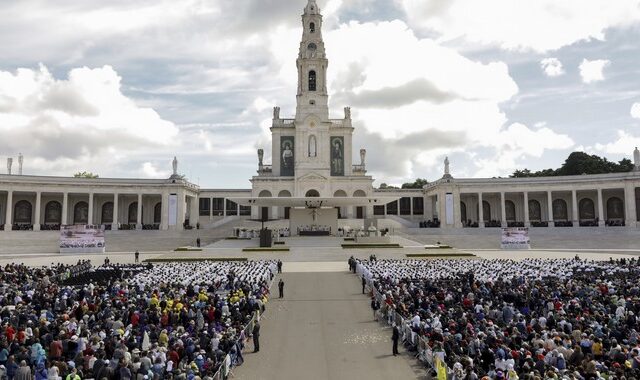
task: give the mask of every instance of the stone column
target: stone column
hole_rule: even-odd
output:
[[[37,192],[36,195],[36,199],[35,214],[33,228],[34,231],[39,231],[41,228],[41,221],[40,223],[41,215],[41,192]]]
[[[212,221],[213,219],[213,198],[210,197],[209,200],[210,205],[209,210],[209,220]]]
[[[94,195],[93,193],[89,193],[88,210],[88,224],[93,225],[94,223]]]
[[[190,226],[196,228],[199,221],[199,198],[196,196],[192,197],[191,198],[190,219]]]
[[[548,218],[547,216],[548,222],[548,227],[554,227],[553,216],[553,202],[552,193],[551,191],[547,191],[547,198]]]
[[[236,205],[236,215],[239,216],[240,216],[240,205],[238,202]]]
[[[627,183],[624,190],[625,200],[625,226],[631,228],[635,228],[637,223],[637,217],[635,193],[635,187],[633,183]]]
[[[410,201],[410,216],[413,216],[414,214],[413,201],[413,197],[409,197]]]
[[[223,217],[226,217],[227,215],[226,204],[227,206],[227,198],[224,198],[223,203]]]
[[[182,191],[181,191],[177,193],[177,222],[176,229],[178,230],[182,230],[184,229],[184,225],[186,210],[186,197],[184,192]]]
[[[483,201],[483,193],[479,191],[478,196],[478,222],[479,228],[484,228],[485,226],[484,218]]]
[[[119,203],[118,201],[119,195],[118,193],[114,193],[113,210],[113,215],[112,230],[118,230],[119,228],[119,214]]]
[[[505,202],[505,193],[503,192],[500,193],[501,199],[500,197],[501,207],[501,226],[503,227],[507,227],[506,215]]]
[[[7,194],[7,200],[6,204],[4,230],[7,231],[12,231],[12,223],[13,201],[13,191],[9,190]]]
[[[137,205],[137,212],[136,229],[141,230],[143,221],[142,216],[142,202],[143,194],[139,192],[138,196]]]
[[[528,196],[528,192],[524,192],[523,194],[524,208],[524,226],[526,227],[530,227],[530,222],[529,217],[530,219],[528,204],[529,203]]]
[[[168,230],[169,226],[168,225],[168,214],[169,206],[168,208],[169,200],[169,196],[168,192],[164,192],[161,196],[162,197],[161,204],[161,218],[160,229],[163,230]]]
[[[597,190],[597,197],[598,217],[598,226],[603,227],[605,226],[604,212],[603,201],[602,189],[600,188],[598,189]]]
[[[459,191],[454,189],[453,193],[453,197],[454,219],[454,228],[463,228],[463,224],[461,220],[461,196]]]
[[[67,225],[68,223],[68,193],[64,191],[63,196],[62,209],[61,224],[63,225]]]
[[[576,190],[572,190],[572,215],[573,227],[578,227],[579,225],[578,213],[577,192]]]

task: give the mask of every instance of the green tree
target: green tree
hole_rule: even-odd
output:
[[[628,159],[623,159],[617,163],[596,155],[592,155],[582,152],[573,152],[567,158],[561,167],[557,169],[545,169],[540,171],[532,172],[528,169],[517,170],[510,176],[515,178],[528,177],[555,176],[565,176],[587,174],[598,174],[611,173],[628,172],[634,169],[633,163]]]
[[[78,172],[74,174],[74,177],[77,178],[88,178],[93,179],[98,178],[100,177],[96,174],[89,172],[84,171],[82,172]]]
[[[381,183],[379,186],[379,189],[398,189],[398,187],[396,186],[389,185],[385,183]]]
[[[422,178],[419,178],[412,182],[402,184],[401,188],[404,189],[422,189],[425,185],[429,184],[427,180]]]

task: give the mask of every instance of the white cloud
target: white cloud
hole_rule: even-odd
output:
[[[567,0],[563,1],[551,0],[524,1],[502,0],[435,0],[431,1],[419,0],[398,0],[403,6],[411,25],[438,33],[443,40],[450,41],[462,37],[469,41],[500,46],[504,49],[517,50],[532,50],[540,52],[555,50],[582,40],[596,39],[605,40],[605,30],[612,27],[629,25],[640,20],[640,8],[637,0]]]
[[[610,60],[596,60],[590,61],[584,58],[579,66],[581,78],[584,83],[591,83],[604,80],[605,79],[603,71],[604,71],[604,68],[610,65]]]
[[[640,119],[640,102],[637,102],[632,105],[630,112],[630,114],[633,118]]]
[[[628,157],[631,157],[635,147],[640,146],[640,137],[634,136],[627,132],[620,130],[616,131],[617,137],[615,141],[605,144],[595,144],[595,149],[602,152],[610,154],[622,154]]]
[[[547,76],[552,77],[562,76],[565,72],[562,63],[559,59],[555,58],[545,58],[540,61],[541,67]]]
[[[32,162],[40,162],[41,169],[49,169],[54,174],[69,174],[73,167],[96,171],[101,169],[108,173],[117,169],[112,166],[123,157],[154,149],[164,148],[176,142],[178,130],[174,124],[161,118],[153,109],[140,107],[121,92],[121,77],[109,66],[93,69],[84,67],[71,70],[67,79],[56,79],[42,64],[39,69],[19,69],[15,73],[0,71],[0,133],[3,137],[0,141],[0,152],[24,152]]]
[[[370,166],[373,174],[391,181],[424,175],[424,171],[439,166],[445,154],[465,151],[488,150],[490,156],[502,157],[510,153],[515,158],[508,166],[509,171],[516,166],[514,160],[532,156],[539,157],[545,149],[564,149],[574,144],[568,136],[556,134],[546,126],[533,131],[520,123],[504,128],[508,121],[500,106],[518,93],[518,87],[509,74],[509,67],[503,62],[482,63],[467,58],[450,48],[442,46],[431,39],[417,37],[405,23],[396,20],[392,22],[363,23],[351,22],[324,34],[330,66],[328,77],[333,113],[340,115],[342,106],[351,105],[359,139],[371,152]],[[280,72],[279,79],[295,90],[297,76],[296,67],[291,62],[299,44],[299,32],[282,27],[273,37],[271,47],[273,56],[279,59]],[[284,115],[290,111],[283,107]],[[472,165],[472,172],[479,169]],[[467,169],[459,165],[461,171]]]

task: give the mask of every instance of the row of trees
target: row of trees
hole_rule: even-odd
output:
[[[516,178],[529,177],[562,176],[589,174],[596,174],[613,173],[628,172],[633,170],[634,166],[631,160],[625,158],[617,162],[610,161],[606,158],[600,157],[596,155],[592,155],[582,152],[573,152],[567,158],[561,167],[557,169],[545,169],[538,171],[532,171],[528,169],[516,170],[510,177]]]
[[[536,177],[563,176],[589,174],[599,174],[628,172],[634,170],[634,165],[632,161],[626,158],[616,162],[610,161],[606,158],[581,152],[572,152],[566,159],[560,168],[554,169],[550,168],[537,171],[532,171],[528,169],[522,169],[514,171],[510,178]],[[378,189],[420,189],[429,182],[425,179],[419,178],[413,182],[405,183],[400,187],[381,183]]]

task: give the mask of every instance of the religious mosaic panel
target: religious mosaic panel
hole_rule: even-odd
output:
[[[331,163],[331,176],[344,176],[344,136],[334,136],[330,138],[331,153],[330,155]]]
[[[281,153],[280,176],[294,176],[294,136],[281,136],[280,143]]]

